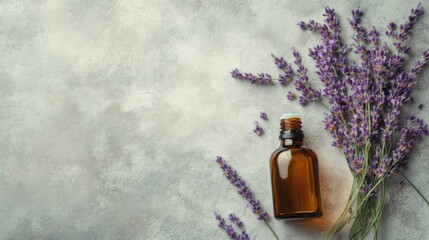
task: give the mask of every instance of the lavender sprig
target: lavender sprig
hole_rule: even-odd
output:
[[[270,74],[264,73],[257,74],[247,73],[242,73],[237,69],[235,69],[231,71],[231,76],[236,79],[249,81],[252,84],[258,84],[262,85],[271,84],[273,79],[272,78]]]
[[[260,112],[260,118],[264,120],[268,120],[268,115],[264,112]]]
[[[279,75],[279,83],[283,86],[287,85],[287,83],[293,80],[294,72],[291,65],[286,62],[283,57],[276,57],[273,53],[272,56],[273,57],[278,68],[282,71]]]
[[[261,202],[256,199],[251,189],[247,185],[247,184],[238,174],[236,170],[232,169],[232,167],[226,163],[224,159],[220,156],[216,156],[216,161],[219,165],[227,179],[237,188],[239,189],[238,192],[241,196],[247,200],[250,205],[247,205],[252,208],[252,212],[258,216],[258,220],[263,220],[270,230],[276,239],[280,239],[279,238],[273,229],[267,221],[270,217],[268,213],[262,210]],[[240,220],[235,214],[231,214],[229,217],[230,220],[236,224],[239,228],[243,228],[243,224]],[[244,229],[240,237],[244,240],[249,239]],[[230,229],[232,228],[224,228],[225,224],[221,224],[220,222],[221,228],[231,231],[230,232],[232,236],[233,232]],[[216,219],[222,220],[221,216],[216,215]]]
[[[302,62],[300,54],[294,49],[293,50],[293,54],[295,58],[294,64],[298,67],[297,71],[298,75],[294,82],[295,87],[297,91],[301,92],[302,94],[299,98],[299,102],[301,105],[305,105],[309,102],[311,102],[319,100],[321,96],[321,92],[312,88],[312,87],[307,84],[308,80],[307,72],[308,72],[307,68],[305,68],[302,64]]]
[[[218,222],[218,226],[226,232],[230,238],[230,239],[237,240],[248,240],[250,239],[248,235],[244,229],[244,225],[243,224],[235,214],[230,214],[229,217],[230,221],[231,221],[237,225],[241,230],[241,234],[238,234],[234,229],[232,225],[227,225],[225,220],[219,213],[215,212],[214,213],[215,217]],[[231,216],[233,216],[233,219],[231,219]]]
[[[232,169],[232,167],[226,163],[224,159],[220,156],[216,156],[216,161],[219,165],[227,179],[238,189],[238,194],[247,200],[250,205],[252,212],[258,216],[258,220],[264,220],[269,218],[269,214],[262,210],[261,202],[257,199],[255,197],[252,190],[248,187],[246,182],[239,176],[236,170]]]
[[[286,97],[287,97],[287,99],[291,101],[295,99],[296,98],[296,94],[290,91],[288,91],[288,93]]]
[[[262,135],[264,133],[264,129],[260,126],[258,121],[255,121],[254,124],[255,124],[255,128],[253,130],[254,133],[258,135]]]

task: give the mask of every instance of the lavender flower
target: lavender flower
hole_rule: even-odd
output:
[[[247,185],[247,184],[238,174],[236,170],[232,169],[232,167],[226,163],[224,159],[220,156],[216,156],[216,161],[219,165],[227,179],[238,189],[238,194],[247,200],[250,205],[252,212],[258,215],[258,220],[264,220],[269,218],[269,214],[262,210],[261,202],[257,199],[255,197],[251,189]]]
[[[282,71],[279,75],[279,83],[283,86],[285,86],[290,80],[291,82],[294,74],[291,64],[289,64],[285,61],[283,57],[277,58],[273,53],[272,56],[273,57],[278,68]]]
[[[428,64],[429,60],[429,49],[426,50],[421,53],[422,60],[421,58],[410,71],[410,77],[414,77],[421,73],[424,67]]]
[[[241,229],[245,228],[244,227],[244,225],[242,221],[234,214],[230,214],[228,218],[231,222],[233,222]]]
[[[378,45],[379,37],[379,32],[375,29],[374,25],[368,35],[371,37],[370,43],[374,46]]]
[[[373,188],[373,185],[369,183],[370,184],[364,184],[361,188],[361,193],[366,194],[370,193],[368,192]],[[376,197],[377,195],[377,191],[372,191],[370,194],[370,197]]]
[[[307,30],[307,25],[304,21],[300,21],[297,25],[303,30]]]
[[[295,87],[297,91],[301,92],[302,94],[299,99],[299,103],[304,106],[306,103],[319,100],[321,96],[321,92],[314,89],[306,83],[308,83],[308,78],[307,74],[308,70],[302,64],[302,62],[300,54],[294,49],[293,50],[293,54],[295,58],[294,64],[298,67],[297,71],[298,75],[294,82]]]
[[[272,82],[272,78],[270,74],[263,73],[259,73],[261,74],[258,74],[258,80],[259,84],[268,84]]]
[[[231,214],[229,215],[229,219],[238,226],[241,230],[241,234],[238,234],[234,229],[232,225],[227,225],[225,220],[219,213],[215,212],[215,217],[217,221],[218,219],[218,226],[226,232],[230,238],[230,239],[237,240],[249,240],[249,237],[247,233],[243,230],[244,226],[243,224],[235,214]],[[232,216],[235,218],[231,219],[231,217]]]
[[[296,98],[296,94],[290,91],[288,91],[288,93],[286,97],[287,97],[287,99],[291,101],[295,99]]]
[[[423,14],[423,9],[421,3],[419,3],[416,9],[412,9],[411,11],[411,15],[409,16],[407,21],[403,24],[400,25],[399,31],[396,35],[396,40],[397,38],[399,42],[402,42],[406,40],[410,34],[416,19],[421,15]]]
[[[388,31],[387,29],[385,33],[386,35],[387,36],[395,36],[395,32],[394,32],[396,29],[396,23],[392,22],[390,22],[387,26]]]
[[[264,120],[268,120],[268,117],[266,113],[264,112],[260,112],[260,118]]]
[[[265,73],[261,73],[256,75],[251,73],[241,73],[237,68],[231,71],[231,77],[235,79],[244,80],[248,81],[252,84],[258,84],[262,85],[271,84],[272,82],[272,78],[270,74]]]
[[[264,129],[260,126],[258,121],[256,121],[254,122],[255,126],[255,129],[254,127],[253,132],[257,134],[258,135],[262,135],[264,133]]]

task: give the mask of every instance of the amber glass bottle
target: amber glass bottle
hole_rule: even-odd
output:
[[[321,217],[322,213],[321,197],[319,184],[318,165],[317,158],[314,152],[303,145],[303,141],[304,135],[301,126],[300,116],[296,114],[283,114],[280,121],[281,130],[280,135],[280,145],[278,149],[273,152],[270,161],[271,177],[273,197],[274,215],[276,219],[304,219]]]

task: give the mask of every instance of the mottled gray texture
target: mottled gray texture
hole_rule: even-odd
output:
[[[340,14],[344,26],[352,8],[360,5],[366,13],[363,23],[383,27],[391,19],[402,22],[418,1],[387,0],[378,2],[310,1],[137,1],[0,1],[0,239],[223,239],[226,235],[217,228],[212,213],[216,209],[226,216],[229,212],[236,212],[245,223],[252,239],[272,239],[269,230],[254,215],[221,174],[213,160],[217,154],[223,155],[247,179],[267,210],[272,211],[268,158],[277,145],[278,125],[277,117],[283,112],[297,112],[303,115],[307,144],[319,155],[325,215],[322,219],[302,222],[272,222],[281,239],[321,239],[345,203],[352,179],[340,151],[330,147],[330,138],[321,124],[323,109],[315,104],[305,108],[285,100],[287,89],[277,86],[257,88],[246,83],[229,79],[229,70],[234,67],[255,72],[266,70],[276,72],[270,53],[290,57],[292,45],[303,52],[318,41],[317,37],[296,27],[297,20],[313,18],[320,19],[325,5],[333,6]],[[429,237],[429,208],[409,185],[399,186],[400,176],[392,184],[390,201],[384,217],[382,239],[424,239]],[[426,138],[418,148],[407,174],[428,197],[429,167],[427,160],[429,142]],[[428,13],[419,20],[412,43],[416,52],[429,46]],[[428,105],[418,114],[429,121],[428,81],[425,76],[414,94],[416,101]],[[253,122],[262,110],[269,114],[270,121],[261,123],[267,133],[259,138],[252,132]],[[345,36],[351,33],[347,26]]]

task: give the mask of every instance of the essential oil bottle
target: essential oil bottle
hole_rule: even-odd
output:
[[[322,217],[322,208],[319,181],[318,161],[314,152],[303,145],[304,134],[301,128],[301,115],[288,113],[281,116],[280,123],[281,128],[280,135],[280,147],[273,152],[270,160],[270,164],[272,188],[274,211],[274,215],[276,219],[305,219]]]

